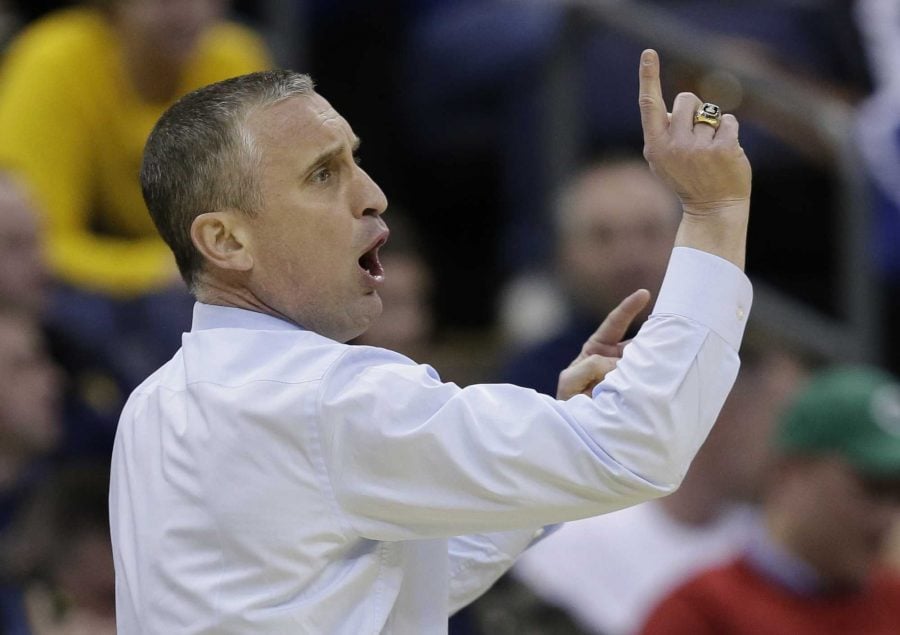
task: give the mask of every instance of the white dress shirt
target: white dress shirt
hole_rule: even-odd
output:
[[[676,248],[654,312],[617,366],[589,397],[580,395],[564,402],[513,385],[475,385],[464,388],[441,382],[434,370],[382,349],[341,344],[276,318],[245,310],[196,304],[193,325],[177,355],[135,390],[122,412],[113,455],[110,509],[116,581],[119,634],[422,634],[446,633],[448,615],[481,594],[533,540],[540,526],[607,512],[669,493],[676,488],[717,416],[738,370],[737,352],[751,299],[750,281],[731,263],[700,251]]]

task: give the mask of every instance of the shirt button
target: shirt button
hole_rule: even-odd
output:
[[[739,321],[743,321],[745,317],[745,311],[743,307],[739,307],[736,312],[736,316]]]

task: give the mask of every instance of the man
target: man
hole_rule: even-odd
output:
[[[847,634],[887,635],[900,632],[900,577],[878,569],[890,530],[895,525],[900,497],[900,382],[883,372],[865,368],[837,368],[818,375],[782,417],[774,442],[779,456],[776,468],[771,474],[764,497],[765,527],[746,553],[729,564],[701,573],[661,602],[641,632],[645,635],[745,635],[764,633],[768,635]]]
[[[354,160],[359,141],[346,121],[314,90],[308,77],[285,71],[250,74],[187,95],[163,116],[148,139],[141,179],[149,210],[197,299],[193,327],[176,356],[135,390],[123,412],[114,449],[110,502],[117,585],[117,621],[122,633],[443,633],[450,613],[472,600],[495,580],[548,523],[607,512],[673,491],[714,420],[737,371],[737,351],[750,301],[750,286],[743,272],[751,170],[737,140],[737,122],[731,115],[694,125],[700,101],[688,93],[676,98],[670,122],[662,99],[657,55],[647,50],[641,60],[641,105],[647,155],[655,169],[681,196],[685,215],[655,314],[610,371],[621,335],[649,298],[646,290],[632,294],[608,317],[560,379],[559,400],[511,385],[461,387],[441,383],[434,370],[382,349],[341,344],[363,332],[382,310],[378,290],[384,275],[377,251],[387,237],[384,194]]]
[[[548,394],[555,394],[558,370],[566,365],[598,323],[621,299],[636,288],[647,288],[655,298],[661,284],[680,220],[680,204],[670,189],[648,169],[646,163],[636,158],[623,157],[594,163],[580,171],[562,190],[554,210],[556,233],[556,272],[561,283],[549,282],[552,288],[562,287],[570,314],[557,332],[516,354],[505,365],[500,374],[501,380],[535,389]],[[532,319],[513,303],[507,312],[515,322]],[[637,320],[642,323],[649,312],[649,304]]]

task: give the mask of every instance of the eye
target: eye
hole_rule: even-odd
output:
[[[324,166],[314,171],[311,178],[313,182],[322,184],[328,182],[332,176],[332,172],[331,168],[327,166]]]

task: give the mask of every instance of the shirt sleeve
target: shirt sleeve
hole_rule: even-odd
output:
[[[672,492],[679,485],[693,457],[714,422],[738,371],[737,350],[752,297],[749,282],[740,270],[721,258],[689,248],[675,249],[653,314],[627,349],[617,367],[595,389],[591,398],[580,394],[565,402],[513,385],[475,385],[463,388],[440,381],[434,370],[380,354],[377,349],[352,349],[327,373],[322,383],[319,417],[326,467],[336,500],[351,530],[370,539],[395,540],[483,533],[536,527],[612,511]]]
[[[451,615],[476,599],[496,582],[514,563],[517,557],[526,549],[553,532],[560,525],[555,525],[544,528],[520,530],[488,534],[481,534],[453,537],[448,542],[449,570],[449,606]]]

